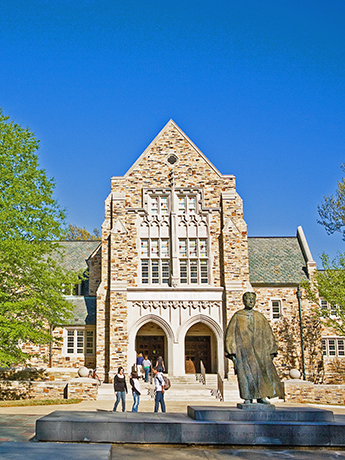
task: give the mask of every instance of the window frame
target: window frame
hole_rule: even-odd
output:
[[[283,316],[282,311],[282,300],[279,298],[271,298],[270,301],[270,318],[272,322],[274,322],[279,321],[282,317]],[[277,307],[272,304],[276,302],[280,303],[279,304],[279,315],[277,318],[276,315],[278,313],[274,312],[274,307]]]
[[[69,326],[65,326],[63,332],[63,355],[66,357],[78,357],[95,356],[96,352],[95,350],[96,346],[96,332],[95,328],[87,327]],[[88,339],[91,333],[92,339],[92,353],[88,352],[90,341],[89,343]],[[82,352],[77,351],[81,349],[80,344],[78,340],[82,331]],[[73,341],[71,342],[70,338],[73,338]],[[70,349],[73,349],[73,351],[69,352]],[[69,334],[73,331],[73,335]]]
[[[322,351],[323,357],[334,359],[332,358],[345,358],[345,337],[322,337]],[[334,350],[334,354],[331,354],[330,350]],[[331,349],[331,343],[329,342],[333,342],[332,347]]]

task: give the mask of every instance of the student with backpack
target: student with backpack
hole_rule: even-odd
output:
[[[132,387],[133,400],[134,400],[132,408],[132,412],[138,412],[139,400],[140,402],[141,389],[140,384],[138,380],[138,375],[136,372],[132,372],[130,379],[131,389]]]
[[[158,412],[159,407],[159,403],[161,406],[161,410],[162,412],[166,412],[166,410],[164,398],[164,381],[163,374],[160,372],[155,368],[153,370],[154,375],[155,397],[155,401],[154,412]]]

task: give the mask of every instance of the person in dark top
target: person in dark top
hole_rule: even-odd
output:
[[[114,390],[116,393],[116,399],[113,410],[115,413],[118,405],[121,399],[122,402],[122,412],[125,412],[125,403],[126,393],[128,392],[123,367],[120,366],[118,369],[118,373],[115,376],[113,382],[114,386]]]
[[[158,372],[165,372],[165,367],[164,362],[162,356],[159,356],[156,363],[155,368]]]

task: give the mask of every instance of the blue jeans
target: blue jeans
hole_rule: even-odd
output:
[[[120,400],[122,400],[122,412],[125,412],[125,404],[126,392],[124,391],[117,391],[116,394],[116,401],[114,406],[113,411],[116,411],[117,409],[118,403],[119,405]]]
[[[132,412],[138,412],[138,408],[140,399],[140,395],[135,392],[133,392],[133,398],[134,402],[132,408]]]
[[[160,402],[162,412],[164,412],[166,411],[164,399],[164,393],[163,395],[162,391],[156,391],[155,399],[155,403],[154,412],[158,412],[159,404]]]
[[[149,380],[149,372],[150,368],[144,368],[145,374],[145,381],[148,382]]]

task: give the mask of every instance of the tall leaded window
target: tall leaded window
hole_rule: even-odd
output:
[[[142,213],[139,231],[140,247],[140,267],[139,271],[140,283],[144,285],[189,285],[209,284],[210,269],[209,264],[209,250],[208,213],[202,209],[202,191],[198,189],[158,189],[144,191],[144,199],[145,213]]]
[[[189,239],[181,238],[179,241],[179,250],[180,284],[208,284],[208,260],[207,239],[189,238]]]
[[[142,284],[168,284],[170,276],[170,264],[169,243],[169,239],[155,238],[153,239],[141,239],[141,280]]]

